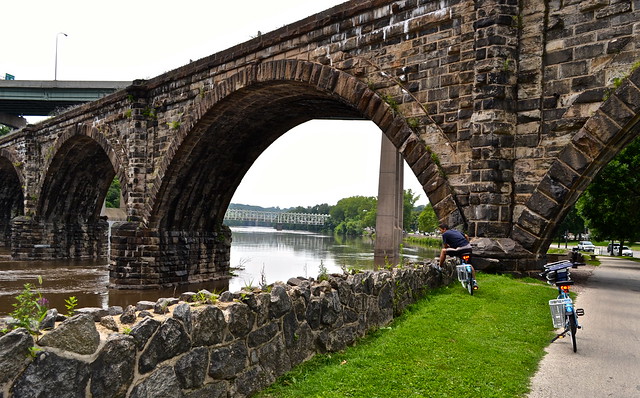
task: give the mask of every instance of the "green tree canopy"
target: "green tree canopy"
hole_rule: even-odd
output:
[[[420,232],[434,232],[438,226],[438,219],[433,208],[430,202],[423,210],[420,214],[418,218],[418,228]]]
[[[415,204],[420,198],[420,194],[414,194],[412,190],[408,189],[409,190],[404,190],[403,201],[403,228],[408,231],[412,231],[417,230],[418,224],[418,220],[419,212],[414,211]]]
[[[0,125],[0,137],[1,137],[7,134],[11,131],[11,128],[5,125],[1,124]]]
[[[612,161],[601,170],[578,201],[576,206],[581,217],[585,219],[586,224],[598,239],[606,239],[635,242],[640,239],[640,139],[636,139],[619,153]]]
[[[121,186],[118,177],[114,177],[114,178],[109,188],[105,201],[105,206],[109,208],[119,208],[120,206]]]
[[[336,205],[332,207],[329,213],[332,219],[333,224],[336,225],[335,230],[336,233],[347,235],[361,235],[364,229],[368,227],[375,228],[377,209],[377,199],[373,197],[355,196],[353,197],[345,198],[338,201]]]
[[[585,231],[585,223],[583,219],[578,212],[576,206],[574,206],[565,217],[562,222],[559,226],[556,235],[559,240],[564,240],[565,233],[568,232],[573,233],[577,237]]]

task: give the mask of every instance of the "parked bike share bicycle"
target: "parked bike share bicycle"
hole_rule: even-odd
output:
[[[452,256],[456,258],[455,262],[458,278],[464,288],[468,290],[471,295],[478,287],[475,277],[475,272],[470,262],[470,257],[472,250],[472,246],[470,245],[468,236],[454,229],[449,229],[448,225],[440,223],[439,228],[442,235],[444,247],[441,252],[439,266],[441,267],[445,260],[446,256]]]
[[[556,286],[558,290],[558,295],[556,299],[549,301],[553,324],[554,328],[563,328],[563,331],[555,336],[550,342],[553,342],[560,338],[564,338],[568,334],[571,336],[573,351],[577,352],[576,332],[581,327],[578,321],[578,317],[584,315],[584,309],[576,309],[570,296],[570,286],[574,284],[570,277],[570,268],[576,268],[580,265],[586,265],[583,263],[574,262],[567,260],[563,260],[557,262],[549,263],[544,266],[544,271],[539,275],[547,278],[548,283]],[[571,260],[576,260],[577,256],[573,255]]]
[[[460,253],[456,254],[456,266],[457,276],[462,285],[469,293],[469,294],[473,295],[474,291],[478,289],[478,286],[473,274],[473,269],[471,263],[470,264],[471,249],[466,249]]]

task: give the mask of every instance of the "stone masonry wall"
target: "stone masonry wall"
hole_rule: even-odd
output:
[[[137,223],[117,223],[112,226],[111,247],[110,286],[118,288],[154,288],[162,286],[210,281],[229,277],[230,263],[231,229],[223,225],[219,231],[210,232],[188,231],[161,231],[139,228]]]
[[[108,223],[102,219],[94,223],[81,224],[65,223],[49,223],[37,221],[26,215],[12,219],[12,235],[11,253],[13,258],[20,259],[37,259],[41,260],[63,258],[94,259],[106,257],[108,244],[107,239]]]
[[[334,352],[352,345],[369,331],[388,324],[410,304],[423,297],[429,288],[451,283],[454,273],[451,267],[442,270],[426,265],[332,276],[322,282],[297,278],[275,284],[267,291],[224,292],[215,304],[199,304],[200,294],[183,294],[182,299],[161,299],[156,302],[138,302],[137,307],[77,310],[78,314],[54,324],[58,312],[51,309],[43,323],[51,329],[35,341],[25,329],[16,329],[0,338],[0,397],[130,397],[247,397],[271,384],[281,375],[320,352]]]

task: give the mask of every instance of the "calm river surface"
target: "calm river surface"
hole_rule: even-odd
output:
[[[269,283],[284,281],[296,276],[317,277],[321,263],[330,272],[341,272],[341,267],[367,269],[373,269],[373,240],[366,238],[353,238],[345,239],[301,231],[277,231],[271,228],[255,227],[232,227],[231,263],[235,276],[225,282],[183,285],[176,288],[156,290],[122,290],[108,289],[108,269],[106,261],[72,261],[68,260],[46,261],[10,261],[8,249],[0,249],[0,315],[5,315],[13,310],[16,295],[20,293],[25,283],[38,284],[38,276],[43,277],[40,290],[45,298],[50,301],[50,305],[65,313],[64,300],[70,296],[77,296],[80,307],[107,307],[113,305],[125,306],[142,300],[156,301],[159,297],[178,297],[182,292],[203,289],[220,292],[225,290],[236,291],[247,285],[259,286],[263,278]],[[405,245],[402,256],[406,259],[416,261],[434,258],[436,250]]]

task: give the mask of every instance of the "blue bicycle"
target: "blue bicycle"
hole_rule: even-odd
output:
[[[567,334],[571,336],[573,351],[577,352],[576,332],[581,328],[577,318],[584,315],[584,309],[576,309],[570,296],[570,286],[574,284],[570,277],[570,268],[575,268],[580,265],[585,264],[565,260],[547,264],[544,266],[544,270],[540,275],[546,278],[548,283],[556,286],[558,290],[558,295],[556,299],[549,301],[553,324],[555,328],[563,328],[563,331],[555,336],[550,342],[553,342],[560,338],[564,338]]]

